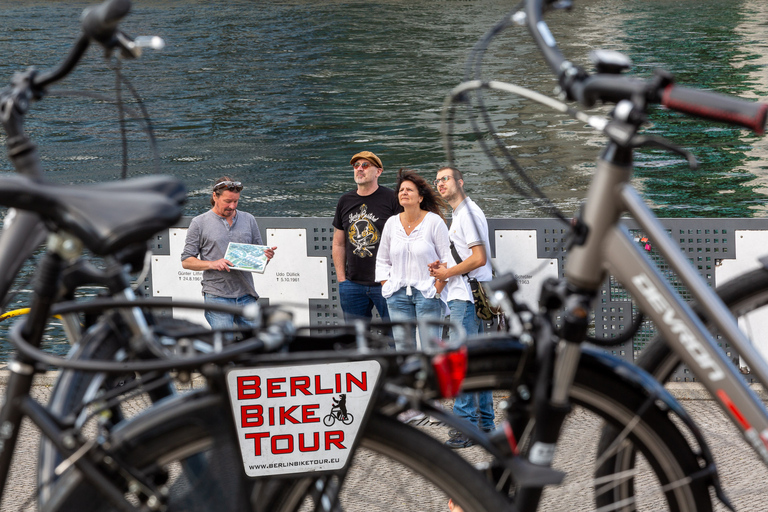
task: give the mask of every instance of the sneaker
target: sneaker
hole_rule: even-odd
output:
[[[398,415],[398,420],[404,423],[409,423],[419,421],[426,416],[423,412],[414,409],[410,409],[403,412]]]
[[[449,447],[454,449],[458,449],[470,447],[474,445],[474,441],[470,439],[464,434],[458,431],[455,436],[451,436],[444,444]]]

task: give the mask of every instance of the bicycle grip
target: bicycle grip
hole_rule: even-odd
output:
[[[103,44],[108,44],[114,36],[119,21],[128,14],[131,8],[131,0],[107,0],[99,5],[88,7],[83,11],[82,20],[82,31],[89,37]]]
[[[765,131],[766,119],[768,115],[768,104],[756,102],[752,102],[718,93],[670,85],[663,90],[661,104],[673,110],[693,115],[698,117],[746,127],[758,134],[763,134]]]

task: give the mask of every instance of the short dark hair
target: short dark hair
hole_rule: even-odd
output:
[[[463,174],[457,168],[448,166],[447,166],[440,168],[437,172],[438,174],[443,171],[446,170],[450,170],[452,173],[453,178],[458,181],[459,179],[463,180]]]
[[[445,220],[442,210],[447,208],[447,204],[434,190],[430,184],[413,170],[402,168],[398,171],[398,178],[396,188],[396,192],[399,198],[399,191],[401,186],[404,181],[411,181],[417,188],[419,195],[423,198],[420,204],[420,208],[438,215]]]

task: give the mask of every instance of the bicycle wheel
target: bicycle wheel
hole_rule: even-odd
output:
[[[563,485],[544,488],[538,510],[593,510],[605,506],[605,510],[659,510],[706,511],[712,508],[707,481],[688,478],[701,469],[696,453],[665,409],[648,402],[654,402],[636,383],[622,376],[623,363],[585,347],[570,394],[573,409],[563,427],[552,467],[567,473]],[[523,349],[521,345],[507,341],[498,340],[476,348],[470,347],[468,374],[462,390],[469,392],[487,389],[508,390],[516,383],[515,376]],[[597,434],[605,422],[621,432],[608,445],[601,445]],[[522,450],[526,450],[525,424],[513,425]],[[524,382],[530,385],[534,375],[524,377]]]
[[[343,424],[348,425],[352,423],[354,418],[352,414],[351,413],[347,413],[341,420]]]
[[[328,427],[332,426],[335,422],[335,418],[333,414],[327,414],[323,419],[323,424],[327,427]]]
[[[200,391],[157,404],[153,409],[115,429],[109,454],[113,459],[138,472],[148,481],[165,487],[168,497],[168,510],[198,511],[221,510],[235,511],[242,510],[286,511],[313,510],[314,493],[318,479],[310,477],[297,479],[279,478],[250,480],[244,475],[227,398]],[[352,511],[431,510],[444,512],[450,497],[467,511],[506,510],[512,508],[509,500],[497,492],[482,475],[460,457],[427,435],[394,419],[374,413],[370,418],[339,495],[341,510]],[[101,494],[85,482],[76,470],[70,469],[56,483],[46,510],[99,511],[114,510]],[[193,465],[182,463],[190,457],[205,463]]]
[[[48,405],[49,411],[61,418],[66,418],[81,408],[86,397],[93,399],[102,391],[121,386],[136,377],[132,373],[118,376],[70,370],[61,370],[51,393]],[[83,360],[113,360],[118,352],[128,347],[129,337],[120,335],[116,330],[118,320],[97,323],[88,331],[82,340],[71,349],[68,358]],[[63,459],[50,440],[43,438],[40,443],[38,458],[38,504],[42,507],[50,498],[50,489],[58,477],[54,470]],[[161,399],[174,393],[174,389],[167,385],[151,391],[148,396],[141,398],[141,407],[147,407],[155,400]],[[165,328],[189,328],[198,326],[189,322],[161,316],[155,322]],[[122,421],[125,416],[122,406],[110,407],[111,423],[116,424]],[[135,414],[140,408],[135,400],[127,414]]]

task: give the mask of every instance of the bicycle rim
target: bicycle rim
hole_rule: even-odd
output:
[[[544,489],[538,510],[552,511],[627,510],[652,510],[711,511],[711,500],[707,483],[699,479],[691,481],[688,477],[700,470],[698,459],[689,443],[666,412],[653,406],[640,417],[636,414],[649,399],[605,367],[588,368],[582,363],[579,367],[570,394],[573,409],[563,426],[552,467],[567,473],[562,486],[551,486]],[[508,389],[521,352],[508,349],[506,364],[510,371],[502,370],[500,364],[487,360],[474,368],[470,354],[470,372],[465,384],[465,390]],[[515,429],[522,450],[527,449],[523,428],[518,425]],[[600,430],[607,424],[615,430],[612,437],[600,436]]]

